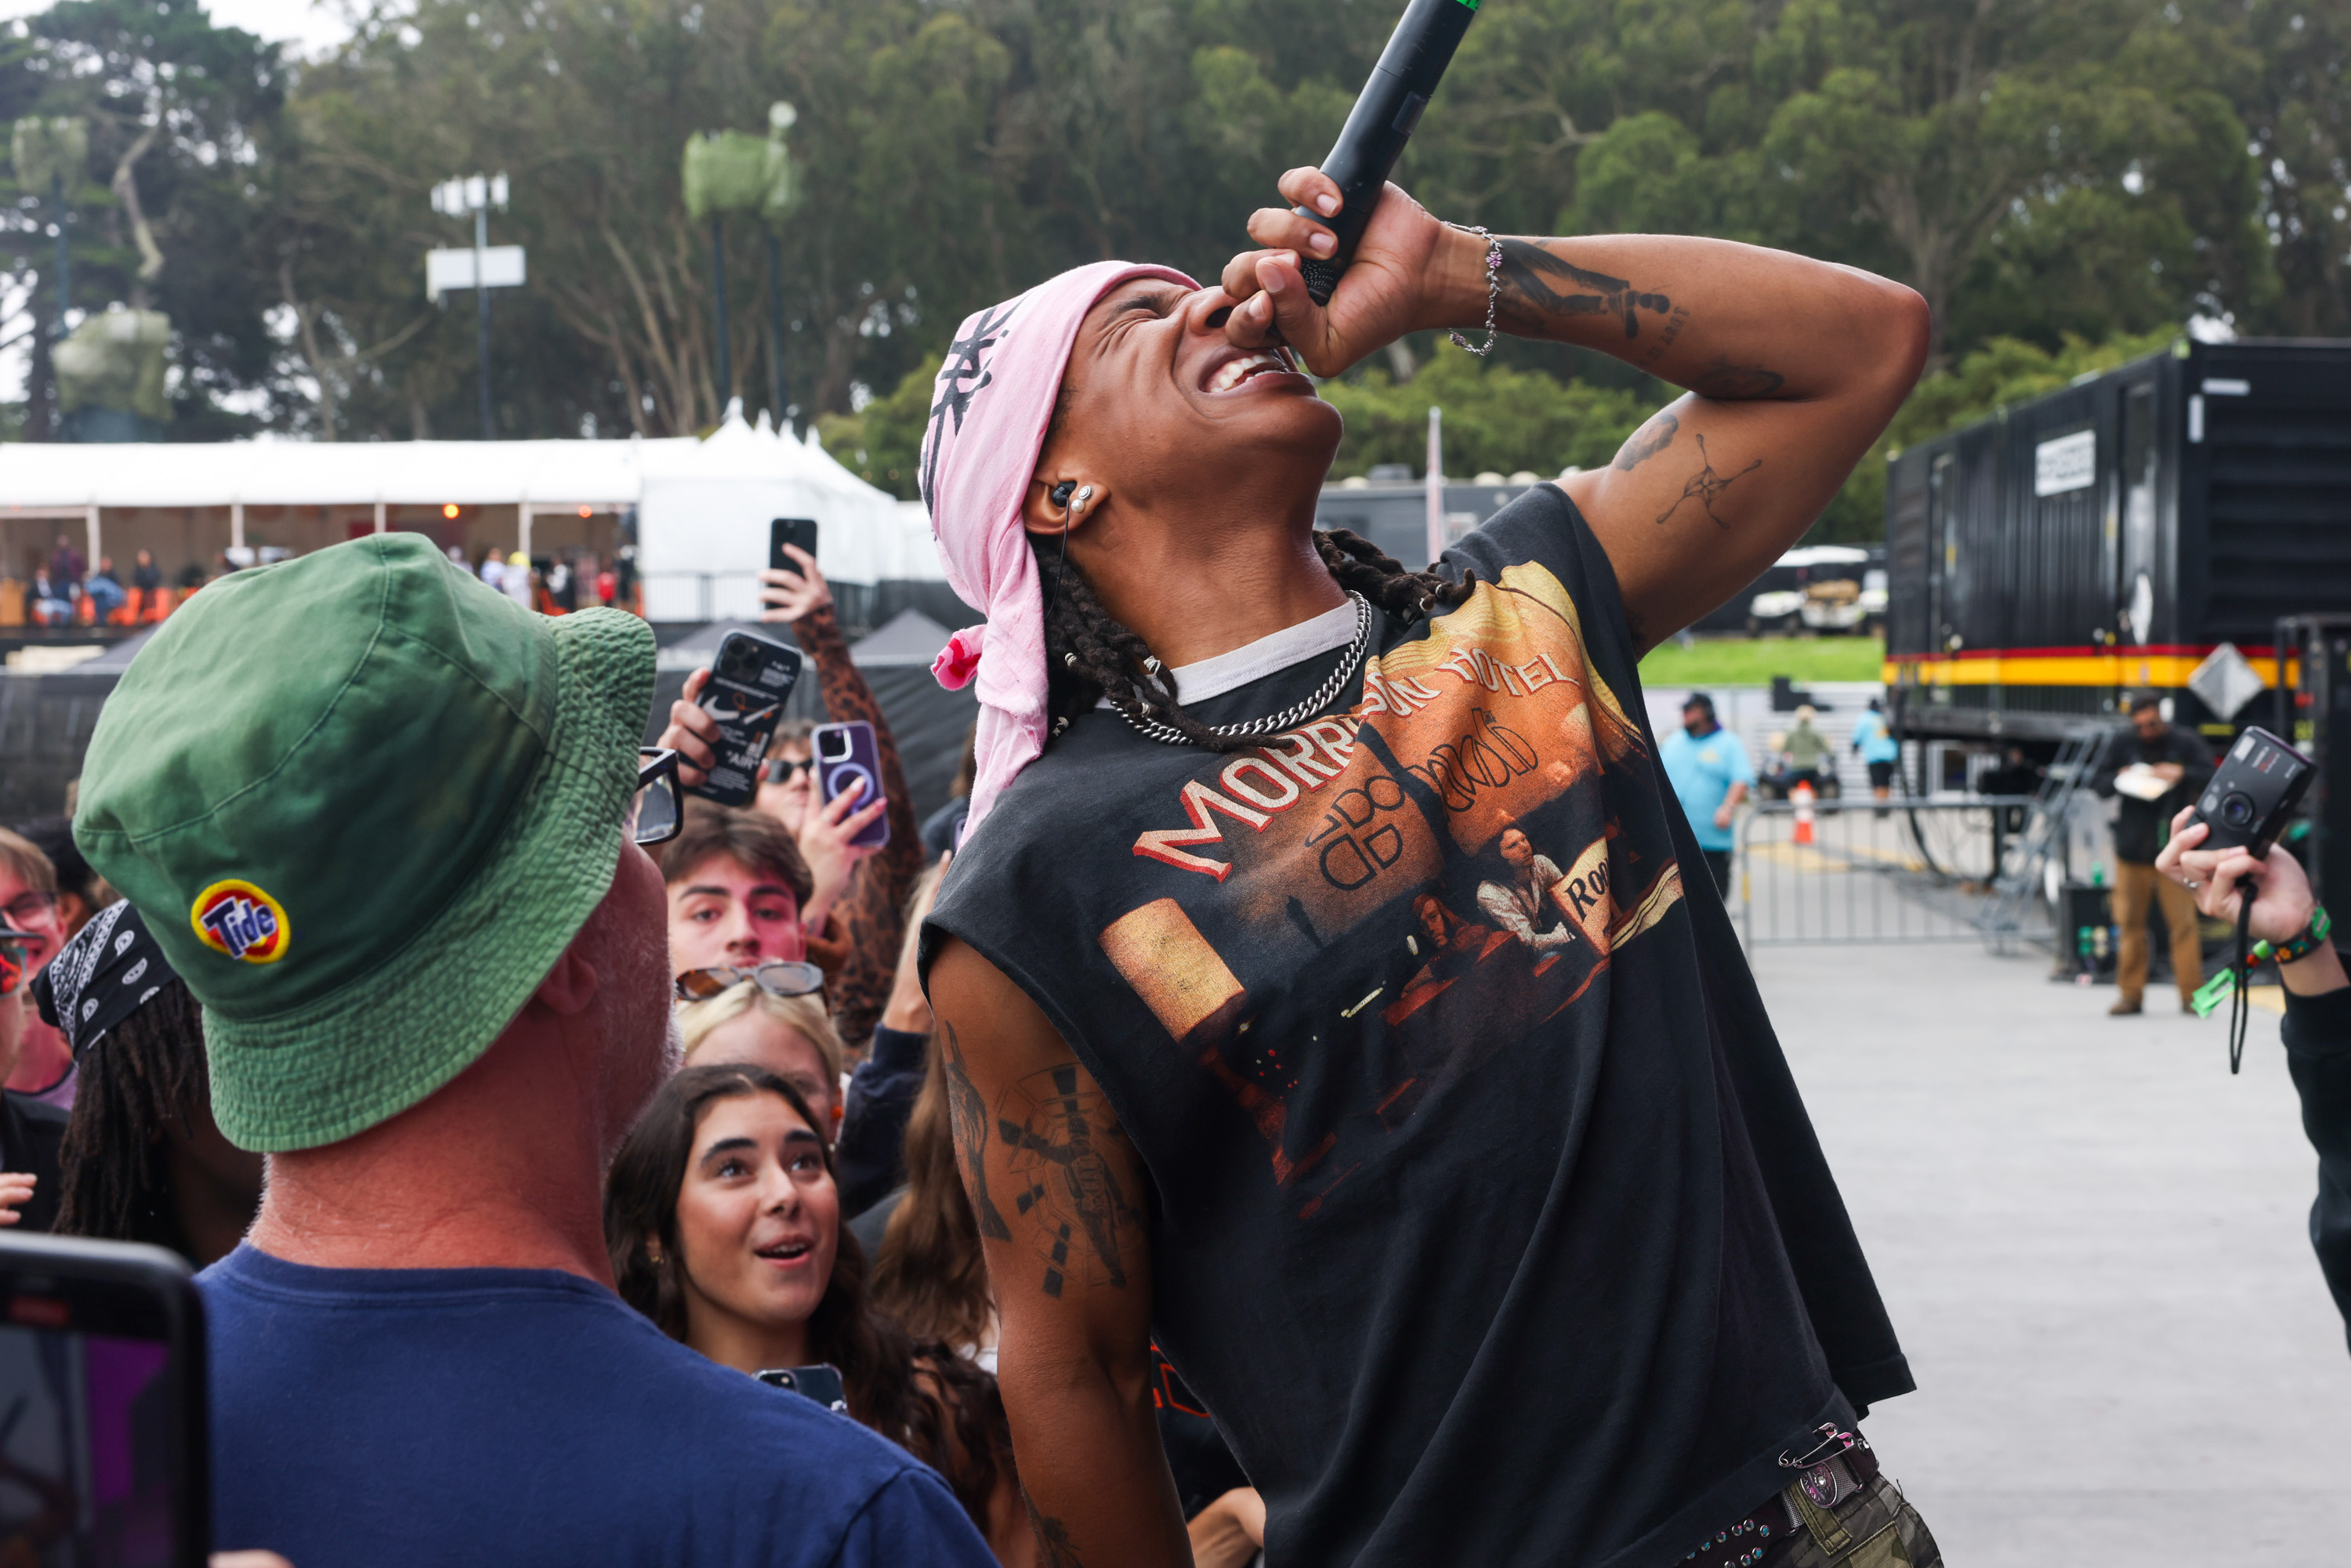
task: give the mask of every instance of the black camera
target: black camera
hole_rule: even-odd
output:
[[[2314,778],[2315,766],[2309,758],[2262,728],[2250,727],[2242,733],[2198,800],[2196,817],[2210,825],[2210,833],[2199,850],[2220,850],[2242,845],[2256,858],[2266,856]]]

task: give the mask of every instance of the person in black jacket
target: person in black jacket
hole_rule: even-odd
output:
[[[59,1153],[67,1123],[66,1112],[15,1092],[0,1092],[0,1225],[24,1230],[47,1231],[55,1222],[61,1186]],[[13,1070],[27,1015],[28,951],[41,940],[33,934],[0,924],[0,1080]]]
[[[2121,930],[2116,975],[2119,998],[2109,1010],[2115,1017],[2141,1013],[2148,965],[2147,918],[2150,899],[2159,904],[2169,936],[2172,966],[2184,1012],[2192,1010],[2192,997],[2201,983],[2199,936],[2193,902],[2182,886],[2156,873],[2155,862],[2167,836],[2166,824],[2201,790],[2216,768],[2210,750],[2195,731],[2166,720],[2157,695],[2143,691],[2131,698],[2131,727],[2114,734],[2102,756],[2093,781],[2097,794],[2119,800],[2114,833],[2116,865],[2113,898],[2115,918]],[[2131,792],[2134,768],[2170,787],[2151,798]]]
[[[2242,896],[2236,887],[2241,878],[2252,878],[2254,887],[2249,935],[2277,950],[2286,1007],[2282,1030],[2291,1075],[2301,1099],[2304,1130],[2319,1156],[2318,1193],[2310,1214],[2310,1235],[2324,1276],[2338,1307],[2351,1326],[2351,983],[2330,934],[2331,922],[2317,904],[2300,863],[2283,848],[2273,848],[2262,861],[2240,849],[2214,852],[2197,849],[2210,832],[2206,823],[2191,822],[2192,808],[2178,814],[2173,836],[2158,856],[2157,869],[2168,882],[2189,893],[2205,914],[2234,924]]]

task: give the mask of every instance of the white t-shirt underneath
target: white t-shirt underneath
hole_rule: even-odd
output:
[[[1354,600],[1351,597],[1331,610],[1207,660],[1171,668],[1180,704],[1200,702],[1245,685],[1316,655],[1350,644],[1356,631],[1357,612]],[[1106,696],[1098,701],[1098,708],[1113,706]]]

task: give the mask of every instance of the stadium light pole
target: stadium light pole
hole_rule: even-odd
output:
[[[452,217],[472,216],[475,229],[471,279],[477,300],[477,364],[478,408],[482,440],[496,439],[491,400],[489,344],[489,289],[492,285],[486,274],[489,250],[486,230],[486,213],[493,205],[503,212],[508,206],[508,177],[502,172],[495,176],[476,175],[452,179],[434,187],[431,198],[435,212]]]

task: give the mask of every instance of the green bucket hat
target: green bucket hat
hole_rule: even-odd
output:
[[[213,583],[171,617],[136,657],[102,710],[85,761],[74,837],[89,862],[132,902],[204,1009],[214,1116],[228,1139],[249,1151],[291,1151],[346,1139],[419,1102],[482,1055],[522,1007],[611,885],[654,683],[654,638],[644,622],[615,610],[543,618],[477,581],[418,534],[385,532]]]

